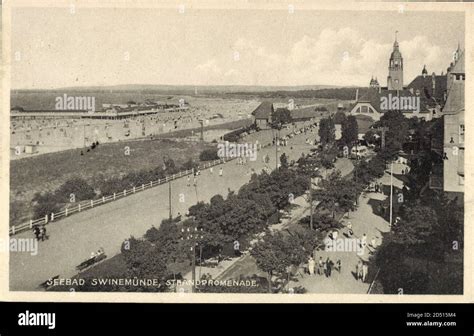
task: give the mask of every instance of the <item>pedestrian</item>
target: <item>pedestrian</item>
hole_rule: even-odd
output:
[[[362,281],[365,282],[366,280],[367,275],[368,271],[368,267],[366,263],[363,263],[362,268]]]
[[[38,226],[36,226],[38,225],[34,226],[33,230],[34,236],[35,234],[36,240],[40,241],[39,240],[40,236],[40,230]]]
[[[219,170],[219,176],[222,177],[223,175],[223,170],[222,166]]]
[[[356,270],[357,280],[360,280],[362,277],[362,262],[360,259],[356,267]]]
[[[187,186],[190,187],[190,177],[188,174],[187,179]]]
[[[342,266],[341,261],[339,258],[338,261],[336,263],[336,267],[338,271],[339,274],[341,271]]]
[[[310,276],[313,276],[314,275],[315,263],[314,259],[311,256],[308,261],[308,269]]]
[[[47,239],[48,238],[47,236],[46,229],[45,225],[42,225],[40,229],[40,234],[42,242],[43,241]]]
[[[210,170],[210,174],[213,174],[213,167],[210,167],[209,172]]]
[[[349,237],[351,237],[353,235],[352,224],[351,222],[348,222],[347,226],[348,230]]]
[[[361,240],[361,245],[364,250],[367,244],[367,235],[364,233]]]
[[[318,262],[318,273],[319,275],[323,275],[324,267],[324,262],[321,256]]]
[[[193,185],[196,186],[197,184],[197,178],[198,177],[194,176],[193,181]]]
[[[331,260],[330,261],[329,256],[326,261],[326,277],[330,277],[331,275],[332,268],[333,264]]]

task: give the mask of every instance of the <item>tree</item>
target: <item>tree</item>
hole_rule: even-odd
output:
[[[286,108],[278,108],[274,111],[273,116],[273,121],[277,124],[282,124],[280,125],[291,123],[292,121],[291,115],[290,111]]]
[[[357,119],[353,116],[348,116],[346,120],[342,124],[342,141],[347,145],[350,147],[358,140],[358,128]]]
[[[272,276],[277,273],[285,273],[288,267],[292,265],[298,266],[308,255],[300,244],[295,246],[297,238],[291,237],[284,237],[281,232],[273,233],[267,231],[262,241],[256,244],[251,251],[251,255],[255,258],[257,266],[263,271],[267,273],[268,281],[268,292],[272,293]]]
[[[417,245],[424,244],[430,241],[433,233],[433,229],[437,226],[437,217],[435,211],[429,207],[417,204],[415,206],[407,208],[405,215],[399,223],[393,229],[395,240],[397,242],[406,245]]]
[[[283,153],[280,157],[280,161],[281,167],[286,169],[287,168],[289,167],[288,160],[288,155],[287,157],[286,153]]]
[[[338,209],[345,212],[354,209],[358,194],[360,193],[360,188],[354,181],[342,179],[340,171],[334,171],[326,179],[322,179],[319,184],[319,189],[313,191],[313,199],[319,200],[325,208],[331,212],[333,217],[335,217],[335,211]]]
[[[333,217],[322,214],[320,212],[314,211],[313,214],[313,225],[314,229],[319,231],[322,232],[326,232],[333,229],[341,228],[342,224],[333,218]],[[310,223],[310,216],[307,216],[303,218],[298,222],[301,224],[305,227],[309,227]]]
[[[319,128],[318,132],[320,139],[320,141],[323,146],[333,143],[335,140],[335,126],[333,120],[330,118],[325,118],[320,120]]]
[[[335,112],[333,120],[335,124],[339,124],[342,125],[346,122],[347,118],[345,113],[341,111]]]

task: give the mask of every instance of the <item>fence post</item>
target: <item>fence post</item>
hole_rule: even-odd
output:
[[[123,195],[126,196],[126,188],[123,192]]]
[[[114,201],[116,198],[116,193],[114,192],[113,197]]]
[[[135,193],[135,185],[133,188],[133,193]]]
[[[142,190],[146,189],[145,188],[144,184],[142,184]]]
[[[161,179],[158,179],[158,184],[162,184],[160,183],[161,181]]]
[[[105,203],[105,196],[103,196],[102,199],[102,203]]]
[[[78,206],[78,210],[80,213],[81,209],[81,205],[79,202]]]
[[[65,215],[67,218],[68,212],[68,208],[65,208]]]
[[[153,187],[153,181],[150,182],[150,187]]]
[[[48,215],[45,215],[45,219],[44,220],[46,225],[48,222]]]
[[[33,220],[30,219],[30,229],[34,228],[33,227]]]
[[[90,203],[91,204],[91,208],[92,208],[94,204],[93,200],[91,200]]]
[[[13,224],[12,229],[12,235],[15,235],[15,227]]]
[[[54,213],[51,213],[51,221],[54,221]]]

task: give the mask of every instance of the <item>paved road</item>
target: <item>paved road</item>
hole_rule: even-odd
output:
[[[162,185],[125,198],[88,210],[48,225],[49,240],[40,243],[38,254],[32,257],[29,253],[12,253],[10,259],[10,290],[37,290],[39,284],[56,275],[66,279],[76,274],[75,267],[90,256],[91,252],[103,247],[107,255],[111,257],[120,252],[120,247],[123,241],[131,236],[140,237],[152,226],[158,227],[163,219],[168,218],[168,185]],[[223,177],[218,176],[219,165],[212,175],[209,170],[203,171],[198,180],[197,188],[187,186],[186,177],[172,182],[172,204],[174,216],[186,213],[187,209],[198,201],[209,201],[211,197],[217,194],[227,195],[229,189],[237,190],[250,180],[250,167],[260,172],[264,165],[261,159],[266,154],[270,156],[269,168],[275,168],[275,147],[270,147],[260,150],[257,161],[238,166],[235,159],[223,165]],[[291,160],[300,157],[302,152],[308,152],[311,146],[304,143],[306,138],[316,138],[316,132],[311,134],[301,134],[290,140],[288,146],[280,148],[279,156],[285,151]],[[263,131],[249,135],[247,141],[252,142],[258,139],[261,144],[270,142],[272,131]],[[15,236],[15,238],[29,238],[33,236],[30,231]],[[285,134],[288,130],[283,130],[280,134]]]

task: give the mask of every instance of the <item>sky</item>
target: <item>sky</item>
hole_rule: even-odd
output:
[[[115,9],[107,8],[85,9],[76,8],[73,14],[69,8],[17,8],[12,10],[12,78],[11,85],[13,89],[45,89],[78,86],[136,84],[199,85],[266,85],[270,86],[309,85],[367,86],[372,76],[377,77],[381,85],[386,85],[388,61],[392,49],[396,30],[404,63],[404,78],[407,83],[422,70],[425,63],[429,73],[445,71],[459,42],[464,48],[464,13],[451,13],[404,11],[351,11],[295,10],[292,14],[287,10],[198,10],[186,9],[181,13],[175,9]]]

